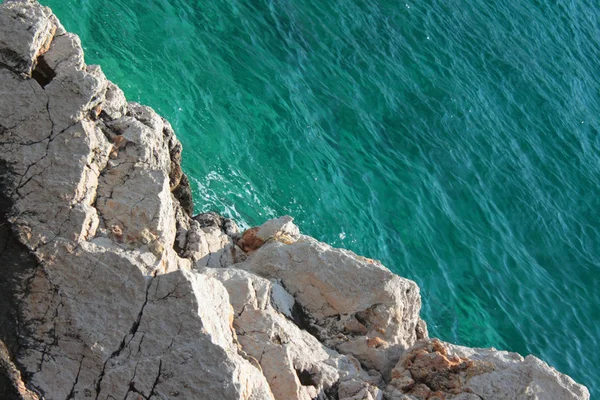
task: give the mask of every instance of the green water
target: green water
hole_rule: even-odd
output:
[[[415,3],[381,0],[197,0],[46,0],[68,29],[81,35],[88,63],[100,63],[108,77],[122,87],[129,98],[152,106],[172,123],[184,146],[184,168],[193,180],[197,211],[218,210],[249,226],[285,213],[294,216],[302,231],[330,243],[379,260],[399,274],[417,281],[423,291],[423,317],[428,321],[431,335],[469,346],[490,346],[536,355],[590,388],[593,397],[600,394],[600,363],[595,355],[600,334],[600,6],[593,1],[509,0],[425,0]]]

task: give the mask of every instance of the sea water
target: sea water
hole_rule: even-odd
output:
[[[128,99],[150,105],[171,122],[184,146],[184,168],[192,180],[197,212],[217,210],[248,227],[285,213],[294,216],[303,233],[381,261],[392,270],[419,283],[431,336],[469,346],[500,348],[537,356],[590,388],[593,397],[600,394],[598,344],[600,332],[600,4],[590,0],[424,0],[416,2],[380,0],[45,0],[68,29],[81,35],[87,63],[100,64],[107,76],[124,90]]]

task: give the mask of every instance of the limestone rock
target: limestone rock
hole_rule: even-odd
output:
[[[181,168],[181,145],[169,123],[149,108],[126,100],[122,91],[105,77],[100,67],[86,65],[78,36],[67,32],[50,10],[31,0],[4,0],[0,7],[0,293],[0,398],[49,399],[169,398],[243,400],[336,399],[342,400],[423,399],[590,399],[587,390],[536,358],[492,350],[471,349],[428,340],[426,326],[419,316],[421,301],[417,284],[395,275],[378,262],[332,247],[301,234],[288,215],[240,233],[235,222],[212,212],[191,217],[194,209],[189,181]]]
[[[407,395],[419,399],[429,399],[433,398],[470,400],[481,399],[491,400],[526,399],[589,399],[589,393],[585,387],[577,384],[569,377],[560,373],[532,355],[524,358],[517,354],[493,349],[475,349],[452,345],[434,339],[420,342],[405,352],[392,371],[390,382],[386,390],[390,398],[400,398]]]
[[[4,343],[0,342],[0,398],[7,399],[19,398],[25,400],[39,400],[39,396],[26,388],[22,380],[21,374],[10,358],[9,352]]]
[[[225,218],[215,213],[204,213],[193,217],[192,219],[186,222],[179,222],[177,230],[177,245],[180,256],[190,259],[196,268],[209,267],[226,267],[245,259],[245,253],[234,243],[239,235],[239,230],[234,221]]]
[[[299,236],[299,228],[292,223],[293,219],[289,215],[275,219],[269,220],[259,227],[252,228],[246,231],[245,231],[238,244],[245,252],[252,252],[264,245],[267,241],[274,240],[289,244],[294,243]]]
[[[48,52],[43,55],[43,59],[46,69],[55,75],[60,73],[63,71],[67,73],[73,70],[79,71],[84,69],[84,55],[81,46],[80,38],[76,35],[71,33],[64,33],[66,34],[56,36],[52,41],[49,47]]]
[[[524,358],[518,354],[494,349],[484,349],[470,348],[449,344],[445,344],[450,355],[468,358],[477,362],[491,363],[495,366],[494,370],[485,374],[479,374],[469,380],[468,387],[473,393],[484,399],[499,400],[511,399],[522,400],[528,399],[535,400],[548,400],[589,399],[590,395],[586,387],[578,384],[568,376],[561,373],[536,357],[529,355]]]
[[[343,400],[383,400],[383,392],[378,387],[363,381],[353,379],[346,381],[340,383],[338,393],[339,398]]]
[[[31,280],[30,289],[36,296],[26,298],[22,310],[29,337],[23,351],[16,355],[31,379],[29,384],[50,398],[66,398],[72,393],[75,398],[85,398],[89,392],[100,398],[120,397],[141,394],[147,397],[180,395],[186,398],[225,398],[230,399],[253,398],[271,398],[270,391],[261,373],[237,353],[229,323],[233,315],[228,303],[227,293],[219,282],[184,269],[164,275],[147,276],[145,261],[134,253],[123,250],[106,239],[97,239],[90,242],[82,242],[77,249],[68,249],[69,243],[54,242],[45,252],[48,259]],[[106,323],[106,315],[117,316],[110,323]]]
[[[352,354],[368,367],[381,371],[384,375],[389,372],[402,351],[413,345],[424,334],[419,316],[420,306],[419,289],[415,283],[393,274],[378,262],[358,256],[348,250],[336,249],[305,236],[298,235],[297,227],[291,225],[291,221],[279,219],[255,230],[256,238],[271,240],[254,251],[245,262],[234,266],[268,278],[279,279],[287,290],[296,300],[306,314],[306,323],[323,343],[345,354]],[[277,240],[288,236],[294,240]],[[271,228],[278,225],[280,231]],[[268,232],[268,235],[260,236],[262,232]]]
[[[7,360],[14,360],[20,371],[6,369],[5,376],[46,398],[115,398],[162,397],[242,399],[273,399],[263,374],[239,354],[230,323],[233,317],[226,290],[218,280],[192,272],[190,260],[177,257],[175,247],[177,217],[189,224],[189,218],[172,191],[184,179],[179,166],[181,147],[168,124],[148,107],[126,102],[121,91],[106,79],[99,67],[85,66],[78,37],[64,32],[48,9],[30,1],[7,1],[0,5],[2,40],[1,55],[16,55],[0,64],[0,149],[4,223],[9,221],[16,236],[36,257],[26,274],[11,274],[11,291],[1,293],[17,321],[2,331],[2,343],[18,342],[18,346],[10,346]]]
[[[358,392],[371,393],[375,398],[381,394],[375,383],[379,383],[378,378],[371,376],[361,368],[360,364],[353,356],[345,356],[326,347],[313,336],[300,328],[287,316],[276,309],[274,305],[284,297],[285,290],[277,282],[273,282],[242,270],[230,268],[226,269],[206,269],[203,273],[216,278],[227,288],[235,314],[233,325],[236,331],[241,348],[252,360],[256,360],[268,381],[276,399],[297,399],[308,400],[322,396],[334,390],[338,382],[340,388],[350,387],[352,383],[356,389],[351,396],[338,393],[340,399],[355,399]]]
[[[52,13],[49,8],[43,7],[33,1],[20,1],[6,0],[3,4],[2,12],[0,16],[0,63],[9,68],[14,72],[30,75],[37,64],[37,58],[47,51],[56,32],[57,27],[51,17]]]

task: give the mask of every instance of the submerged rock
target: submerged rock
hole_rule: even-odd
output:
[[[194,216],[189,181],[181,169],[181,146],[168,122],[147,107],[127,101],[121,90],[106,78],[99,67],[85,65],[79,37],[66,32],[50,10],[31,0],[5,0],[0,6],[0,319],[0,398],[47,399],[173,398],[192,399],[338,399],[343,400],[432,399],[589,399],[588,390],[538,359],[490,349],[470,349],[429,339],[425,323],[419,317],[421,302],[418,285],[392,273],[377,261],[326,245],[300,233],[291,217],[282,217],[240,233],[236,223],[215,213]]]

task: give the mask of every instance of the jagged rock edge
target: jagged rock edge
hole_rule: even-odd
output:
[[[48,117],[51,124],[50,134],[44,138],[26,143],[19,143],[24,146],[28,146],[47,141],[45,155],[26,167],[25,171],[20,177],[20,181],[14,190],[18,199],[28,195],[26,194],[21,195],[18,190],[24,187],[36,177],[44,173],[46,169],[45,168],[38,172],[30,176],[25,179],[30,169],[47,157],[51,143],[58,137],[77,125],[84,119],[88,118],[92,121],[96,121],[98,118],[103,121],[103,126],[108,126],[107,124],[111,119],[109,115],[101,109],[95,108],[97,102],[103,101],[93,97],[89,101],[90,109],[85,109],[89,114],[81,119],[77,120],[63,128],[59,132],[55,132],[55,122],[52,118],[50,110],[50,96],[47,95],[46,111],[48,112]],[[54,29],[50,35],[50,39],[45,41],[41,47],[45,51],[39,51],[30,66],[25,62],[25,66],[31,71],[32,77],[40,86],[44,91],[56,75],[50,68],[50,72],[47,71],[48,65],[43,57],[46,52],[50,47],[55,37],[63,36],[66,33],[60,33],[61,29],[57,20]],[[171,193],[175,192],[183,186],[183,192],[174,197],[180,208],[184,210],[187,215],[191,217],[191,207],[190,203],[186,204],[181,204],[192,200],[189,191],[189,187],[185,190],[187,178],[180,170],[180,165],[179,163],[180,149],[178,154],[175,149],[175,156],[170,152],[169,156],[171,163],[171,169],[169,173],[169,177],[171,181]],[[70,214],[65,219],[56,232],[52,232],[52,229],[48,228],[54,235],[50,240],[41,241],[35,246],[29,246],[32,253],[37,256],[37,250],[54,242],[54,240],[61,237],[63,225],[71,219]],[[125,342],[128,336],[127,334],[122,340],[119,350],[113,352],[105,361],[103,365],[101,377],[97,381],[96,397],[100,396],[102,379],[107,363],[113,358],[118,356],[125,346]],[[228,251],[235,250],[237,244],[241,239],[236,234],[232,235],[225,231],[222,226],[218,226],[222,233],[230,238],[230,246]],[[148,301],[148,292],[151,282],[147,282],[145,299],[138,317],[130,331],[137,325],[139,327],[144,308]],[[75,389],[85,356],[82,355],[73,386],[69,392],[67,398],[72,398],[75,394]],[[264,240],[258,247],[256,245],[249,250],[255,251],[264,246],[266,248],[272,247],[277,244],[273,237]],[[1,63],[0,68],[8,69],[14,73],[19,74],[22,78],[27,75],[19,71],[19,66],[24,67],[18,63],[16,68],[3,63]],[[159,372],[155,379],[151,389],[149,393],[148,398],[155,394],[156,385],[158,384],[162,368],[162,360],[159,366]],[[92,205],[96,210],[100,223],[107,222],[102,220],[103,218],[101,211],[96,206],[98,199],[98,194],[96,191]],[[298,307],[307,315],[311,313],[305,310],[301,300],[294,293],[294,307]],[[232,263],[226,260],[224,266],[222,259],[226,252],[220,252],[218,266],[222,267]],[[298,324],[297,318],[286,316],[287,319],[292,321],[302,329],[307,327],[305,323]],[[20,240],[25,244],[28,244],[27,240],[23,240],[24,236],[23,232],[19,232],[19,227],[11,227],[18,232]],[[18,1],[14,1],[8,0],[4,4],[15,3],[36,4],[32,2]],[[107,169],[107,164],[105,164],[98,175],[100,177]],[[210,263],[211,257],[214,252],[209,250],[207,265]],[[14,128],[9,128],[2,126],[2,134]],[[235,255],[231,257],[231,261],[239,261],[243,264],[245,260],[236,260]],[[42,263],[37,265],[35,269],[43,268],[43,260],[38,260],[38,262],[42,261]],[[102,132],[110,141],[110,137],[103,128]],[[148,121],[135,118],[143,124],[147,124]],[[304,372],[298,373],[296,369],[299,380],[303,381],[300,376]],[[40,65],[43,71],[35,72]],[[421,334],[421,339],[425,339],[427,334]],[[319,335],[312,335],[323,342]],[[175,245],[178,241],[174,241],[174,249],[179,250]],[[18,58],[17,52],[16,55],[12,55],[13,58]],[[366,311],[368,309],[354,311],[358,312]],[[130,178],[127,173],[124,178]],[[131,339],[135,336],[135,332],[133,332]],[[142,394],[136,388],[135,392]],[[8,173],[9,168],[7,167],[5,172]],[[52,15],[49,20],[55,19]],[[106,96],[107,87],[103,96]],[[154,126],[148,125],[152,130]],[[262,274],[254,271],[259,276]],[[303,290],[298,294],[303,295]],[[113,132],[118,136],[119,132]],[[372,304],[372,308],[378,304]],[[56,30],[60,32],[55,35]],[[268,276],[268,274],[263,274],[263,276]],[[126,397],[129,392],[130,387],[127,392]],[[6,51],[2,54],[7,55]],[[3,146],[8,143],[2,143]],[[48,278],[50,283],[52,279]],[[174,174],[173,178],[170,173]],[[166,121],[163,120],[166,126]],[[418,329],[418,324],[415,328]],[[406,343],[410,344],[410,341]]]

